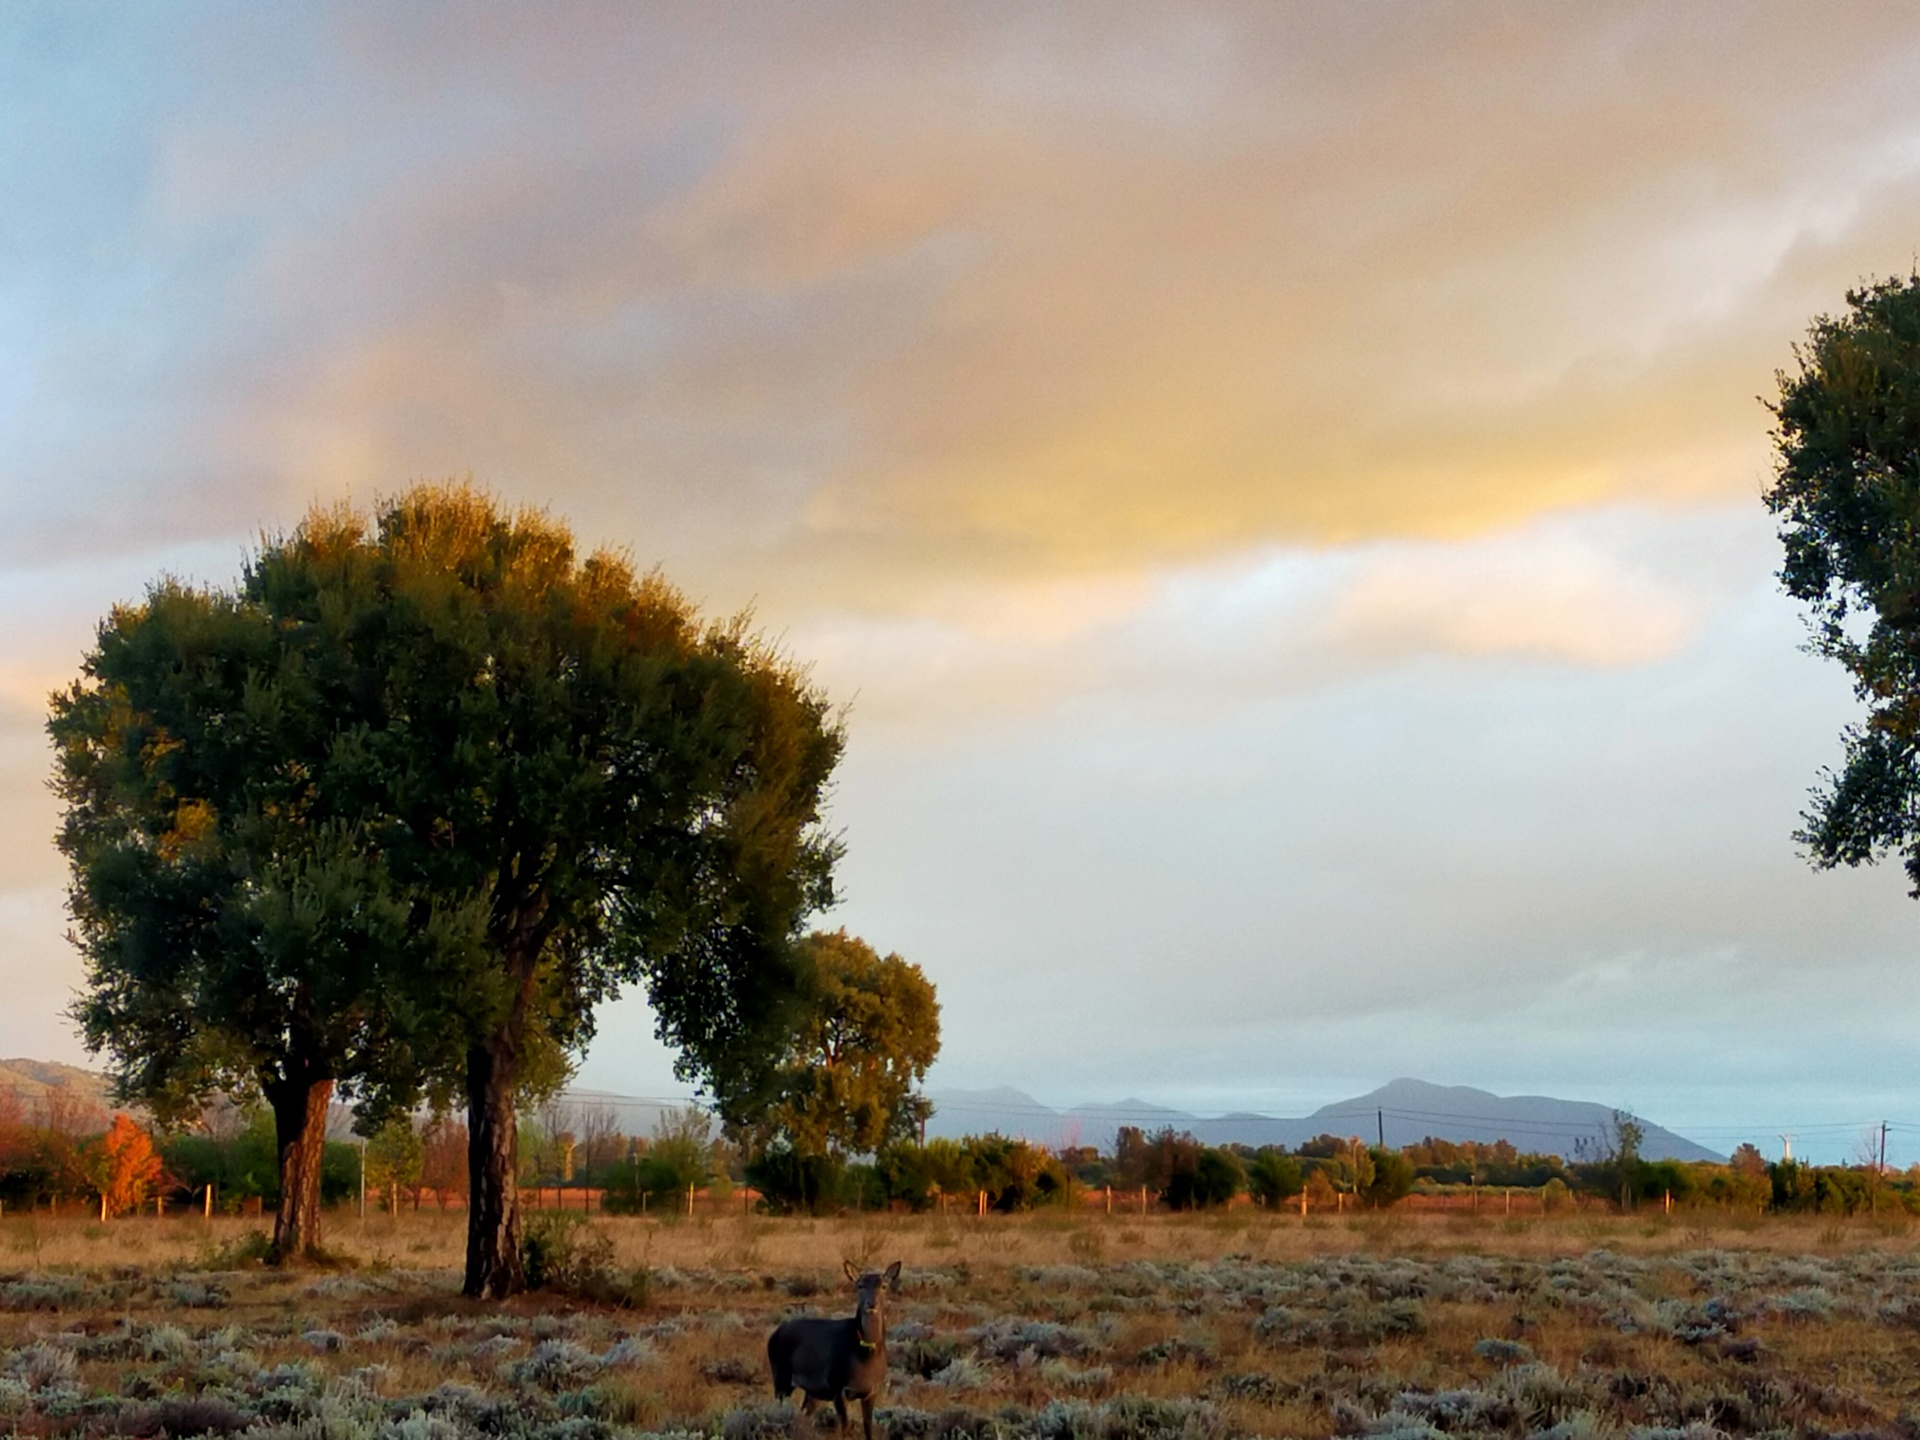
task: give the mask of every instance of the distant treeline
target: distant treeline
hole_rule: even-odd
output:
[[[775,1152],[746,1171],[773,1209],[884,1208],[924,1209],[959,1198],[1000,1212],[1078,1203],[1110,1188],[1126,1203],[1143,1194],[1158,1206],[1178,1211],[1226,1205],[1241,1197],[1276,1210],[1304,1197],[1311,1207],[1387,1208],[1415,1192],[1483,1187],[1532,1191],[1547,1212],[1594,1201],[1628,1209],[1647,1204],[1847,1215],[1891,1207],[1920,1214],[1920,1166],[1905,1172],[1767,1161],[1752,1145],[1742,1145],[1726,1163],[1642,1160],[1633,1148],[1638,1135],[1630,1126],[1603,1159],[1571,1163],[1557,1155],[1521,1152],[1508,1142],[1457,1142],[1431,1138],[1396,1150],[1358,1140],[1323,1134],[1297,1147],[1205,1146],[1189,1133],[1122,1127],[1111,1152],[1088,1146],[1053,1151],[996,1134],[893,1144],[864,1161],[847,1162]]]
[[[1397,1150],[1326,1134],[1295,1147],[1205,1146],[1189,1133],[1123,1127],[1111,1152],[1084,1145],[1055,1151],[997,1134],[888,1144],[866,1158],[802,1155],[777,1145],[754,1158],[713,1134],[709,1117],[694,1108],[668,1113],[647,1137],[626,1135],[605,1108],[556,1103],[527,1118],[521,1132],[521,1184],[592,1190],[605,1211],[672,1214],[690,1189],[714,1196],[745,1182],[772,1213],[966,1206],[1008,1212],[1086,1203],[1110,1189],[1124,1206],[1142,1202],[1177,1211],[1224,1206],[1244,1197],[1259,1206],[1388,1208],[1413,1193],[1480,1187],[1531,1192],[1548,1213],[1584,1201],[1628,1208],[1649,1204],[1846,1215],[1890,1208],[1920,1214],[1920,1166],[1904,1172],[1769,1161],[1743,1144],[1726,1163],[1643,1160],[1632,1151],[1633,1131],[1604,1159],[1571,1163],[1556,1155],[1521,1152],[1507,1142],[1456,1142],[1430,1138]],[[273,1120],[265,1108],[212,1111],[190,1130],[154,1136],[57,1086],[38,1098],[0,1089],[0,1202],[9,1210],[107,1197],[115,1214],[164,1201],[205,1204],[209,1185],[221,1212],[275,1202],[278,1173]],[[373,1205],[394,1209],[464,1205],[467,1185],[466,1126],[445,1118],[399,1118],[363,1143],[332,1141],[324,1149],[322,1192],[327,1204],[353,1202],[364,1180]]]

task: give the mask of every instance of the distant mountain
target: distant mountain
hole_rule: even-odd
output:
[[[928,1137],[958,1138],[965,1135],[997,1133],[1055,1147],[1068,1143],[1063,1130],[1063,1115],[1015,1088],[1003,1086],[980,1090],[950,1090],[928,1095],[935,1108],[926,1130]]]
[[[1291,1149],[1323,1133],[1375,1140],[1383,1130],[1387,1145],[1398,1148],[1425,1138],[1492,1143],[1504,1139],[1522,1151],[1557,1154],[1573,1159],[1602,1154],[1612,1125],[1612,1106],[1540,1096],[1503,1097],[1469,1087],[1436,1085],[1413,1079],[1397,1079],[1367,1094],[1330,1104],[1300,1119],[1241,1113],[1211,1119],[1134,1100],[1057,1111],[1014,1088],[931,1093],[935,1109],[927,1134],[952,1137],[993,1131],[1047,1145],[1088,1144],[1110,1149],[1118,1127],[1131,1124],[1151,1131],[1166,1126],[1190,1132],[1207,1144],[1283,1145]],[[1642,1118],[1645,1134],[1640,1152],[1648,1159],[1719,1160],[1725,1157]]]
[[[38,1103],[49,1089],[65,1087],[75,1100],[104,1111],[111,1111],[109,1079],[102,1073],[60,1063],[24,1058],[0,1059],[0,1092],[10,1091],[30,1104]]]

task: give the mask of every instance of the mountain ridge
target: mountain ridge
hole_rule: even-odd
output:
[[[1523,1152],[1558,1154],[1570,1160],[1596,1158],[1607,1152],[1615,1107],[1542,1095],[1503,1096],[1468,1086],[1448,1086],[1402,1076],[1364,1094],[1330,1103],[1303,1117],[1278,1117],[1244,1111],[1210,1118],[1134,1099],[1055,1109],[1010,1086],[929,1093],[935,1108],[926,1133],[950,1138],[993,1130],[1050,1146],[1092,1144],[1109,1150],[1119,1125],[1186,1130],[1206,1144],[1283,1145],[1291,1149],[1324,1133],[1378,1140],[1398,1148],[1429,1138],[1490,1143],[1504,1139]],[[1725,1156],[1637,1115],[1633,1117],[1645,1130],[1640,1153],[1648,1159],[1720,1161]]]

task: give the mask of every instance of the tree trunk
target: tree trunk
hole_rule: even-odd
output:
[[[517,1120],[513,1095],[519,1061],[510,1032],[468,1049],[469,1190],[467,1259],[463,1293],[470,1297],[496,1299],[523,1292],[527,1285],[522,1260],[517,1185]]]
[[[274,1114],[279,1176],[279,1199],[270,1258],[277,1265],[301,1264],[319,1247],[321,1235],[320,1185],[327,1119],[334,1083],[331,1077],[312,1080],[290,1080],[263,1087]]]

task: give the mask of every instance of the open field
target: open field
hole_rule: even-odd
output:
[[[645,1294],[632,1309],[541,1294],[496,1307],[459,1298],[460,1215],[334,1218],[328,1237],[339,1266],[289,1275],[233,1267],[255,1222],[131,1219],[104,1225],[10,1216],[0,1226],[0,1413],[15,1434],[239,1434],[331,1440],[452,1440],[461,1435],[593,1440],[624,1433],[694,1432],[746,1440],[788,1433],[793,1412],[768,1400],[763,1347],[767,1330],[790,1312],[844,1313],[840,1263],[906,1262],[891,1314],[892,1383],[879,1418],[892,1436],[1552,1436],[1920,1434],[1920,1235],[1905,1223],[1667,1217],[1504,1220],[1463,1216],[1274,1217],[1244,1210],[1216,1216],[771,1219],[595,1220],[602,1270]]]

